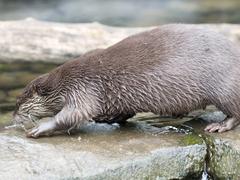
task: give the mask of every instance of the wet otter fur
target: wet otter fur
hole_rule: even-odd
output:
[[[131,36],[106,49],[90,52],[74,60],[69,61],[46,74],[39,77],[28,84],[23,93],[18,99],[14,119],[17,124],[28,120],[35,121],[48,116],[48,121],[40,124],[28,132],[28,137],[36,137],[59,130],[67,130],[76,128],[91,120],[101,121],[122,122],[140,112],[151,112],[161,115],[175,115],[187,113],[196,109],[203,108],[207,105],[213,104],[227,115],[226,121],[208,125],[205,130],[211,132],[217,131],[222,132],[231,129],[239,124],[240,120],[240,54],[239,47],[220,34],[208,28],[195,25],[174,24],[161,26],[155,29]]]

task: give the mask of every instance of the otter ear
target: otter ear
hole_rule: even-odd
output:
[[[45,74],[41,76],[34,82],[34,91],[38,94],[36,95],[44,96],[48,95],[54,88],[54,84],[51,79],[49,74]]]

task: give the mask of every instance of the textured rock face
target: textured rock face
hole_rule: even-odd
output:
[[[200,144],[185,145],[181,143],[186,135],[179,133],[172,133],[168,135],[161,135],[161,128],[155,128],[143,123],[129,123],[126,127],[112,126],[104,124],[92,124],[85,127],[78,133],[72,136],[62,135],[49,138],[44,138],[35,140],[25,138],[24,133],[20,131],[12,130],[5,130],[0,133],[0,170],[1,178],[6,179],[70,179],[74,178],[85,179],[167,179],[181,179],[188,176],[193,177],[200,177],[203,169],[206,152],[206,145]]]
[[[199,179],[206,164],[209,175],[210,174],[217,179],[225,179],[229,178],[238,180],[240,176],[239,170],[240,146],[239,136],[240,128],[221,134],[207,134],[202,131],[204,124],[200,120],[187,122],[181,127],[177,125],[184,121],[168,118],[157,118],[151,114],[140,114],[123,127],[117,125],[97,124],[90,124],[84,127],[78,132],[70,136],[66,134],[46,138],[34,139],[27,139],[24,132],[16,129],[4,129],[3,127],[8,124],[12,114],[8,113],[0,116],[0,174],[3,179],[92,179]],[[210,113],[208,117],[221,118],[218,113]],[[172,123],[178,128],[165,127],[164,125]],[[190,127],[194,127],[194,131],[187,129],[183,130],[183,127]],[[151,124],[164,126],[164,127],[154,127]],[[205,118],[208,116],[205,111]]]
[[[61,63],[74,57],[76,57],[90,50],[98,48],[106,48],[133,34],[150,29],[155,27],[135,28],[121,28],[105,26],[97,23],[87,24],[67,24],[44,22],[29,18],[22,21],[16,21],[0,22],[0,35],[1,39],[0,44],[0,62],[4,62],[25,61],[29,62],[38,61]],[[210,26],[223,33],[232,40],[239,43],[240,31],[240,25],[234,25],[225,24],[221,25],[199,25],[202,26]]]
[[[31,19],[21,21],[5,22],[0,22],[0,37],[2,37],[0,43],[0,62],[27,61],[31,62],[35,61],[39,61],[61,63],[71,58],[76,57],[90,50],[98,48],[105,48],[111,45],[132,34],[142,31],[144,28],[116,28],[104,26],[97,23],[87,24],[67,24],[42,22]]]
[[[157,177],[167,179],[181,179],[192,173],[197,173],[201,172],[203,165],[204,157],[206,150],[203,145],[197,145],[185,147],[171,148],[164,148],[160,145],[156,145],[148,150],[143,151],[142,149],[148,148],[147,141],[150,145],[151,138],[147,139],[129,139],[135,142],[129,142],[129,140],[116,141],[113,143],[110,141],[112,148],[120,148],[122,145],[125,150],[117,149],[112,149],[108,147],[104,148],[100,146],[96,146],[93,153],[92,149],[84,150],[87,146],[91,146],[94,142],[90,142],[87,144],[80,143],[77,138],[73,138],[52,139],[52,141],[57,141],[59,144],[45,143],[32,142],[26,139],[15,137],[1,135],[0,143],[1,147],[0,154],[1,160],[0,164],[1,170],[1,177],[5,179],[43,179],[41,178],[50,179],[69,179],[73,178],[88,179],[156,179]],[[129,145],[132,149],[126,150],[125,145]],[[134,146],[142,146],[141,151]],[[99,141],[100,144],[106,143],[106,141]],[[66,141],[71,141],[67,143]]]
[[[217,178],[222,179],[226,179],[226,177],[230,179],[239,180],[240,178],[240,171],[239,173],[240,165],[240,127],[239,127],[234,130],[226,133],[220,134],[213,134],[208,140],[209,147],[209,151],[211,155],[209,161],[209,173],[210,171],[212,175],[213,173]]]

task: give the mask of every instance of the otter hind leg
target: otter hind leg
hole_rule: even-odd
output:
[[[134,113],[127,113],[129,114],[125,113],[121,113],[119,114],[118,114],[109,119],[108,118],[100,119],[102,118],[98,119],[99,118],[93,119],[93,120],[98,123],[106,123],[111,124],[116,123],[123,124],[125,123],[127,119],[131,118],[136,114]]]
[[[121,114],[117,116],[110,120],[111,123],[115,123],[124,124],[126,123],[127,119],[131,118],[136,114],[134,113],[131,113],[127,114]]]
[[[207,127],[203,130],[213,133],[211,132],[223,132],[228,131],[233,129],[240,124],[240,102],[240,96],[238,96],[235,92],[229,93],[229,89],[228,88],[226,92],[225,89],[219,89],[221,90],[220,92],[216,91],[216,95],[212,96],[209,97],[211,104],[215,105],[219,110],[220,110],[227,116],[222,122],[216,123],[212,123],[206,126]],[[235,89],[237,88],[232,88]]]
[[[38,138],[39,136],[46,135],[50,135],[57,129],[57,125],[56,121],[51,119],[52,120],[50,120],[46,122],[44,122],[40,124],[36,127],[35,127],[28,132],[27,133],[27,137]]]
[[[212,123],[207,126],[206,127],[204,130],[212,133],[213,132],[221,132],[219,133],[224,132],[230,130],[234,128],[238,125],[240,124],[240,121],[233,117],[234,118],[227,118],[223,121],[219,123]]]

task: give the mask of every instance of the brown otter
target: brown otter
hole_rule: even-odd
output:
[[[217,131],[222,132],[231,129],[240,123],[240,52],[237,46],[228,40],[222,35],[210,29],[194,25],[189,25],[173,24],[171,25],[164,25],[152,30],[131,36],[112,46],[106,49],[100,50],[86,54],[73,61],[69,61],[55,69],[49,73],[39,77],[28,84],[23,93],[18,99],[16,109],[14,116],[15,122],[20,123],[28,120],[35,121],[44,117],[49,117],[49,121],[41,124],[28,132],[28,137],[37,137],[46,133],[53,132],[59,130],[65,130],[79,127],[85,122],[92,120],[104,121],[108,120],[116,122],[123,121],[139,112],[151,112],[162,115],[173,115],[183,114],[196,109],[205,107],[206,105],[213,104],[225,113],[227,117],[223,123],[217,123],[207,126],[205,130],[211,132]]]

